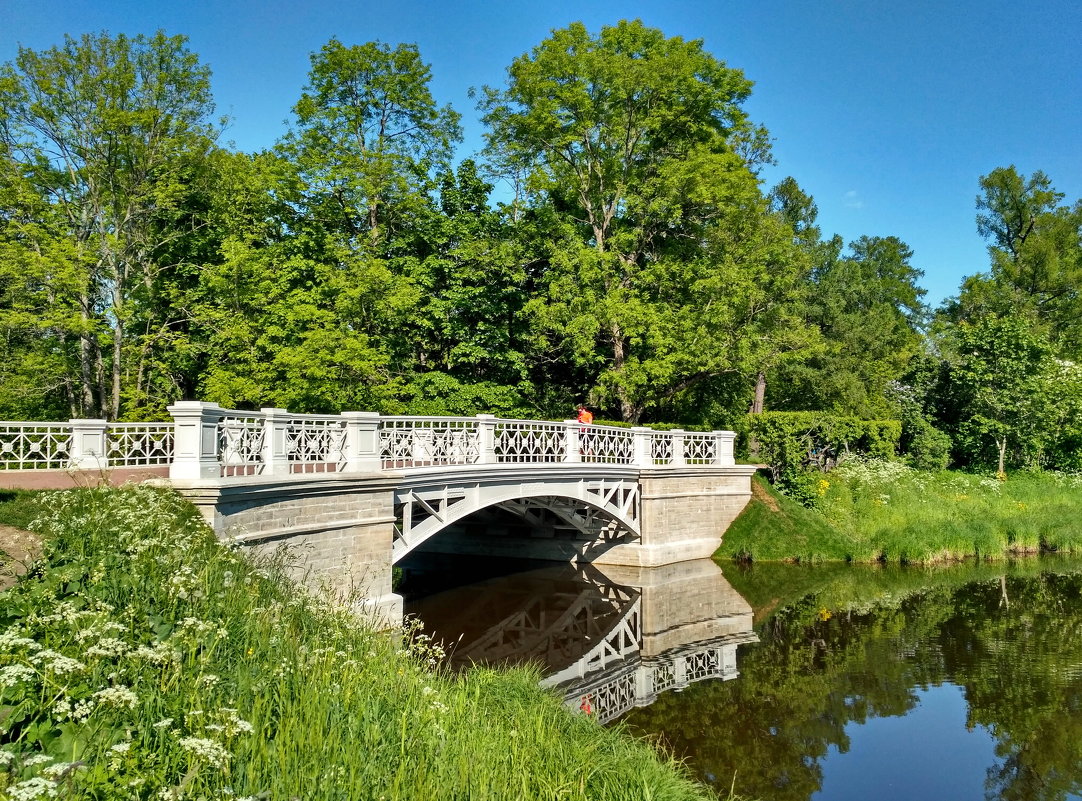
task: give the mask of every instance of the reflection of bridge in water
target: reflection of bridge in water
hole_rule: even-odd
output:
[[[420,616],[432,633],[454,645],[452,660],[456,665],[538,662],[545,671],[544,685],[554,688],[571,708],[589,708],[602,723],[613,720],[633,707],[649,705],[660,693],[707,679],[735,679],[737,645],[755,641],[751,608],[726,581],[719,567],[710,560],[697,560],[655,568],[599,567],[587,564],[549,568],[509,576],[446,592],[416,602],[409,611]]]

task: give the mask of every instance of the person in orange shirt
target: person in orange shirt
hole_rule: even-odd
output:
[[[577,408],[577,420],[582,426],[579,432],[580,437],[579,441],[580,447],[580,454],[585,455],[590,455],[592,451],[590,440],[590,435],[587,426],[593,423],[594,416],[583,404],[579,404]]]

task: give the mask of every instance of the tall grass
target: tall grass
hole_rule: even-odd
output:
[[[762,501],[752,504],[726,535],[720,554],[763,560],[818,561],[827,560],[900,563],[931,563],[974,557],[989,559],[1042,552],[1082,553],[1082,476],[1050,472],[1013,474],[1003,482],[994,477],[946,471],[935,473],[921,472],[898,462],[853,459],[829,474],[814,474],[808,478],[815,502],[815,523],[808,523],[792,502],[774,495],[772,515]],[[732,551],[738,542],[743,554]],[[745,530],[753,520],[753,529]]]
[[[51,495],[32,527],[46,539],[42,561],[0,600],[0,798],[304,799],[680,799],[705,797],[707,792],[649,746],[565,709],[557,699],[539,688],[536,672],[477,669],[455,676],[439,669],[440,648],[420,637],[379,635],[360,625],[352,609],[299,590],[285,579],[283,558],[256,566],[218,543],[189,505],[167,492],[143,487],[120,490],[81,490]]]

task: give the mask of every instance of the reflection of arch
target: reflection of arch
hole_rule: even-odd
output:
[[[606,596],[598,594],[592,586],[571,593],[532,595],[524,606],[506,617],[474,641],[460,643],[455,652],[456,660],[481,663],[542,661],[559,671],[570,666],[592,665],[591,669],[599,669],[638,650],[641,642],[639,593],[631,588],[612,587]]]
[[[680,690],[691,684],[708,679],[730,680],[737,677],[736,651],[739,644],[759,641],[753,631],[732,634],[670,650],[656,657],[639,657],[618,663],[610,669],[590,673],[578,679],[562,678],[568,671],[548,677],[541,684],[559,689],[569,709],[581,709],[588,702],[594,716],[602,723],[615,719],[634,707],[646,706],[653,702],[659,693],[669,690]]]
[[[395,524],[392,561],[396,562],[443,529],[481,510],[496,507],[513,513],[532,523],[555,524],[555,528],[569,531],[576,539],[597,540],[636,539],[639,534],[639,486],[636,476],[602,477],[567,475],[537,476],[535,472],[523,475],[510,474],[481,481],[455,480],[454,476],[415,475],[406,477],[395,492]]]

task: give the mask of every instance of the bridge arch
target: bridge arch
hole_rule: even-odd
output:
[[[574,532],[576,539],[589,542],[632,542],[640,537],[640,486],[636,472],[591,468],[547,470],[531,465],[528,469],[500,470],[478,477],[476,471],[470,476],[426,473],[406,474],[395,491],[395,518],[391,561],[396,563],[443,530],[482,510],[496,508],[510,512],[529,522],[542,523],[548,515],[559,520],[562,527]]]

